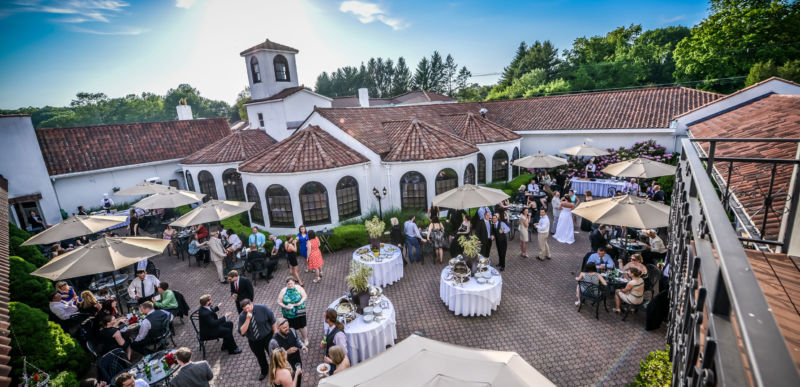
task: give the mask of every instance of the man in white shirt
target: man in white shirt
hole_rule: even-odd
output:
[[[160,282],[155,276],[148,274],[143,270],[137,270],[137,275],[130,284],[128,288],[128,294],[131,299],[135,299],[140,304],[146,301],[151,301],[153,296],[157,293],[157,288]]]
[[[492,211],[487,207],[485,206],[478,208],[477,215],[479,220],[484,220],[485,218],[485,213],[489,212],[489,215],[490,219],[492,215]]]
[[[408,220],[404,224],[404,230],[406,237],[406,247],[408,256],[411,263],[418,261],[422,264],[422,253],[420,243],[422,237],[418,227],[415,222],[415,215],[410,215]],[[414,249],[414,253],[412,256],[412,247]]]
[[[527,191],[530,193],[536,193],[539,191],[539,187],[537,183],[536,185],[535,179],[531,179],[531,180],[527,187]]]
[[[61,295],[56,292],[52,292],[50,296],[51,302],[49,303],[49,307],[52,313],[62,321],[67,321],[70,317],[78,312],[78,310],[74,303],[68,303],[61,300]]]
[[[274,244],[273,248],[271,252],[271,256],[274,257],[280,258],[281,252],[286,250],[281,250],[281,245],[283,244],[283,240],[282,240],[278,238],[274,235],[270,235],[269,240],[273,242]]]
[[[101,202],[101,207],[106,210],[107,213],[110,212],[111,208],[115,205],[114,201],[111,199],[107,193],[103,193],[103,198]]]
[[[150,352],[145,346],[153,344],[169,329],[173,318],[172,314],[164,310],[155,310],[151,301],[146,301],[140,305],[140,311],[146,316],[139,321],[139,331],[131,346],[133,349],[142,354],[147,354]]]
[[[242,242],[238,235],[233,232],[233,230],[228,230],[227,243],[228,241],[228,251],[231,252],[235,251],[240,250],[242,246]]]
[[[542,260],[547,259],[551,259],[549,247],[548,242],[548,235],[550,227],[550,223],[545,209],[541,209],[539,222],[535,224],[537,231],[537,237],[539,245],[539,252],[537,255],[537,259]]]

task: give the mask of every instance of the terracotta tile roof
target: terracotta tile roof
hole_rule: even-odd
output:
[[[479,144],[499,142],[503,142],[520,139],[520,135],[510,130],[471,112],[465,114],[449,115],[443,116],[445,123],[462,139],[473,144]]]
[[[10,375],[11,367],[9,366],[11,349],[9,310],[8,308],[10,300],[9,277],[10,268],[9,259],[9,216],[8,193],[8,181],[0,174],[0,387],[4,387],[9,386],[11,382]]]
[[[800,95],[771,95],[728,112],[690,126],[689,130],[693,137],[709,138],[716,137],[739,138],[800,138]],[[772,164],[734,163],[730,186],[756,228],[760,231],[764,217],[764,199],[768,192]],[[798,145],[794,143],[718,143],[715,152],[715,157],[783,158],[791,160],[795,157]],[[767,226],[765,234],[766,239],[777,239],[784,209],[793,167],[789,165],[778,165],[774,187],[772,208],[767,211]],[[728,163],[719,162],[714,164],[723,179],[727,179]],[[701,146],[707,154],[709,147],[708,143],[702,143]]]
[[[307,126],[269,148],[248,159],[239,165],[239,170],[243,172],[264,173],[288,173],[328,169],[368,162],[367,158],[345,145],[317,126]]]
[[[479,150],[476,146],[460,138],[447,130],[436,127],[416,119],[411,120],[384,122],[382,126],[391,144],[391,151],[382,156],[382,160],[390,162],[427,160],[458,157],[474,153]]]
[[[448,96],[423,90],[415,90],[392,97],[388,98],[369,98],[370,106],[395,105],[413,104],[431,102],[456,102],[457,100]],[[360,107],[358,96],[351,96],[337,97],[333,99],[332,107],[336,108],[345,107]]]
[[[294,53],[298,53],[300,52],[296,49],[288,46],[273,42],[267,39],[265,41],[259,44],[249,48],[244,51],[240,53],[240,56],[245,56],[251,53],[261,50],[269,50],[282,51]]]
[[[506,128],[516,131],[565,130],[668,128],[673,116],[721,97],[719,94],[681,87],[652,88],[575,94],[489,102],[449,103],[385,107],[351,108],[316,108],[317,112],[378,154],[387,153],[390,149],[387,139],[376,132],[382,122],[407,120],[413,117],[434,125],[444,125],[442,116],[471,112],[478,113],[484,106],[488,111],[487,119]]]
[[[722,101],[740,94],[749,90],[757,87],[769,82],[776,80],[797,86],[800,86],[800,84],[781,78],[773,76],[767,79],[747,87],[739,90],[733,93],[726,95],[690,110],[682,113],[674,117],[676,118],[681,117],[703,108],[710,104]]]
[[[269,97],[257,99],[251,99],[245,102],[245,104],[261,102],[277,100],[282,100],[295,93],[305,89],[306,88],[302,85],[299,86],[291,87],[284,89],[277,93]]]
[[[65,128],[45,128],[35,130],[50,176],[166,160],[183,158],[231,133],[226,118],[215,118],[144,123],[122,124]]]
[[[265,130],[257,129],[235,130],[229,135],[213,143],[190,155],[181,161],[181,164],[216,164],[238,162],[243,161],[269,147],[277,142],[274,138],[266,134]]]

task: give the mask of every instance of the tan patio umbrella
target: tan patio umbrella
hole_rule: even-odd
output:
[[[433,198],[432,203],[436,206],[455,209],[466,209],[484,206],[494,205],[505,199],[510,197],[502,190],[468,184],[463,185],[438,195]]]
[[[176,208],[188,204],[200,202],[206,194],[195,193],[191,191],[179,190],[173,190],[154,194],[143,199],[132,205],[135,207],[148,210],[152,209],[167,208]]]
[[[637,158],[612,164],[603,169],[602,172],[613,176],[637,178],[651,178],[670,175],[674,175],[678,167],[667,164],[644,158]]]
[[[89,215],[75,215],[55,225],[32,237],[21,244],[24,246],[49,244],[58,242],[64,240],[94,233],[125,222],[128,216]]]
[[[582,157],[585,156],[601,156],[610,155],[607,151],[587,145],[588,144],[584,143],[583,144],[576,146],[560,150],[560,153],[569,155]]]
[[[512,387],[521,386],[553,386],[555,385],[524,360],[517,353],[476,349],[440,342],[415,335],[411,336],[379,355],[369,359],[346,371],[320,380],[318,386],[357,386],[361,387],[372,386],[380,387],[393,386],[425,386],[429,387],[494,386]]]
[[[540,168],[554,168],[568,163],[566,159],[546,154],[539,153],[531,155],[512,161],[512,165],[529,169]]]
[[[176,188],[169,186],[161,184],[150,182],[143,182],[135,185],[122,190],[118,191],[113,194],[116,196],[134,196],[147,195],[166,192],[177,190]]]
[[[644,229],[649,229],[668,226],[670,207],[664,204],[643,198],[627,195],[613,197],[580,203],[571,213],[582,217],[594,223],[598,223]]]
[[[180,227],[185,227],[193,225],[219,221],[246,211],[250,210],[255,203],[251,202],[229,201],[215,200],[210,200],[174,221],[169,225]]]

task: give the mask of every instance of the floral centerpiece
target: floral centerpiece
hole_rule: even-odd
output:
[[[481,242],[479,240],[474,234],[469,237],[462,236],[458,238],[458,242],[462,249],[462,255],[465,261],[470,268],[472,273],[476,273]]]
[[[376,249],[378,252],[380,248],[380,239],[384,233],[385,227],[385,223],[376,216],[372,218],[365,221],[365,227],[370,239],[371,248],[375,253]]]
[[[368,306],[370,297],[369,290],[369,279],[373,273],[373,269],[366,265],[356,261],[351,261],[349,272],[345,279],[347,285],[350,290],[350,294],[353,304],[356,305],[358,313],[362,313],[364,307]]]

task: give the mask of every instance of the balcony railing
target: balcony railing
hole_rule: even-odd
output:
[[[712,145],[708,157],[701,157],[692,142],[697,140],[683,139],[681,160],[677,171],[673,190],[670,226],[670,321],[667,340],[671,347],[674,386],[704,386],[709,385],[732,386],[800,386],[800,377],[765,297],[754,274],[739,237],[733,227],[726,211],[729,194],[722,193],[724,203],[720,198],[710,176],[715,158]],[[716,158],[717,162],[764,162],[764,159]],[[793,217],[796,198],[787,202]],[[784,161],[766,160],[766,162],[784,163]],[[774,243],[782,245],[785,240]]]

